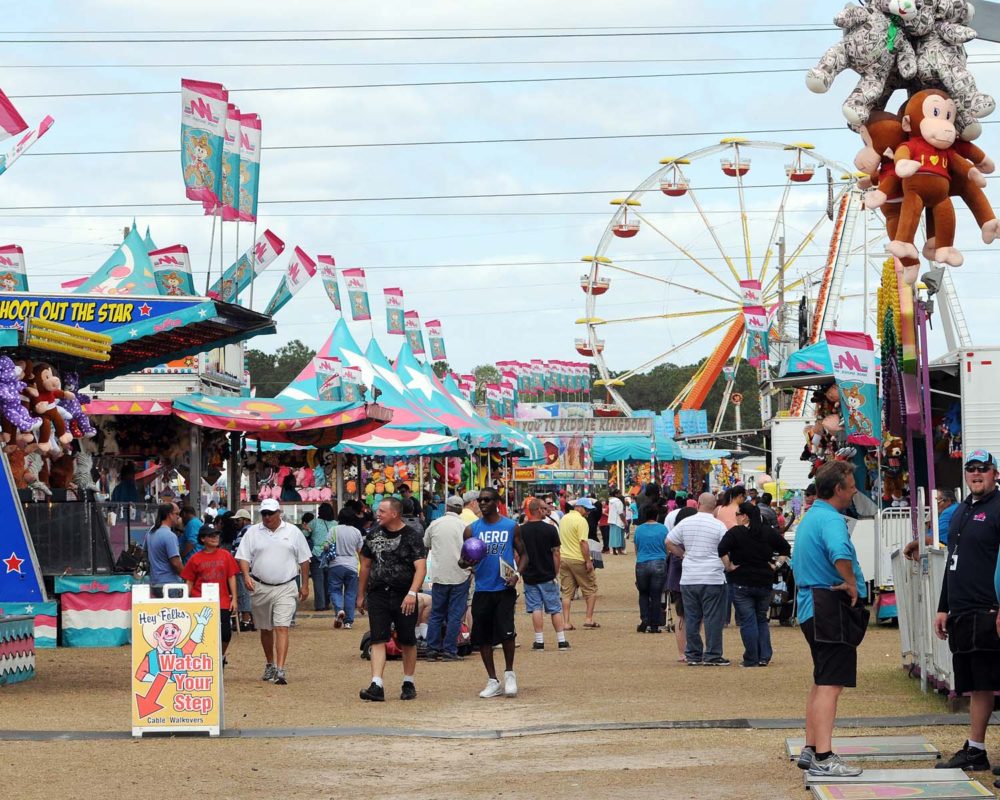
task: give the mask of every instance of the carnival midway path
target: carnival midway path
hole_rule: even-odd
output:
[[[129,722],[129,648],[39,650],[37,679],[0,689],[0,785],[3,798],[132,797],[138,792],[167,796],[334,798],[591,798],[805,798],[801,774],[785,756],[784,737],[797,736],[812,668],[799,630],[773,627],[775,657],[768,669],[688,668],[678,663],[673,635],[637,634],[632,555],[607,558],[608,567],[600,572],[599,629],[572,631],[570,652],[556,652],[550,628],[545,652],[532,652],[530,621],[518,614],[517,698],[478,699],[485,677],[478,655],[459,663],[419,663],[417,674],[418,700],[399,702],[400,662],[387,666],[385,704],[363,704],[356,693],[368,683],[368,664],[359,658],[358,644],[368,624],[360,617],[353,631],[333,631],[329,614],[312,615],[306,602],[292,634],[287,687],[261,682],[262,661],[256,634],[242,634],[234,641],[226,674],[225,737],[131,740]],[[965,739],[960,717],[948,715],[941,697],[926,694],[901,670],[897,629],[872,629],[859,651],[859,689],[846,691],[841,703],[842,735],[924,735],[943,752],[952,752]],[[725,633],[726,654],[735,661],[741,652],[737,627]]]

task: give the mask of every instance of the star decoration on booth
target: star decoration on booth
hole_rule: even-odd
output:
[[[400,394],[405,394],[405,387],[395,372],[375,364],[370,361],[366,356],[344,348],[341,351],[350,367],[359,367],[362,371],[363,382],[367,385],[372,387],[374,375],[378,375]]]
[[[21,566],[24,562],[24,559],[18,558],[15,552],[12,552],[9,557],[0,561],[2,563],[6,565],[6,574],[14,572],[22,575]]]
[[[27,614],[33,614],[34,612],[34,606],[30,604],[24,607],[24,613]]]
[[[427,376],[423,372],[408,366],[405,368],[412,378],[405,386],[410,389],[419,390],[429,401],[432,397],[434,392],[434,386]]]
[[[205,318],[207,315],[207,309],[202,308],[198,312],[200,317]]]
[[[138,309],[141,316],[145,317],[149,317],[153,308],[149,304],[144,302]]]
[[[134,338],[138,337],[139,333],[138,329],[134,328],[131,328],[129,332],[131,337]]]

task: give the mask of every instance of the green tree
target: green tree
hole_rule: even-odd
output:
[[[250,376],[251,387],[256,388],[257,394],[262,397],[273,397],[288,385],[309,363],[317,353],[299,340],[295,339],[280,347],[273,353],[268,353],[255,349],[248,349],[246,353],[246,363]]]
[[[450,371],[450,367],[447,361],[439,360],[432,363],[432,369],[438,378],[442,378]]]
[[[475,367],[472,372],[475,375],[477,388],[487,383],[498,384],[501,380],[501,375],[498,369],[494,365],[484,364]]]

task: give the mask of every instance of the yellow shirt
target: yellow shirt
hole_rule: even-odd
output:
[[[467,508],[463,508],[460,514],[460,519],[466,523],[467,525],[476,522],[479,518],[473,511]]]
[[[559,523],[559,534],[561,543],[560,552],[561,559],[565,561],[584,562],[584,558],[581,547],[581,542],[589,540],[589,528],[587,520],[578,512],[574,509],[565,515]]]

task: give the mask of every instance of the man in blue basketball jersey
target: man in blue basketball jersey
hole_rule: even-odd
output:
[[[479,538],[486,546],[486,554],[475,568],[475,590],[471,606],[472,616],[471,645],[478,648],[488,675],[487,687],[480,693],[480,697],[517,696],[517,682],[513,669],[516,633],[514,614],[517,595],[515,587],[519,577],[516,567],[518,554],[524,554],[524,549],[519,528],[513,520],[499,514],[499,493],[490,487],[482,489],[478,501],[482,517],[465,529],[464,538]],[[505,661],[504,684],[498,680],[494,661],[493,646],[502,645]]]

